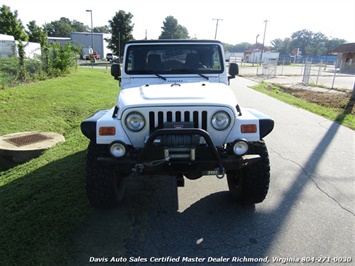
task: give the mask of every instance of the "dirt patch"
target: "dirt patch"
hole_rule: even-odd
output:
[[[286,88],[288,87],[278,86],[282,91],[292,95],[298,98],[303,99],[311,103],[314,103],[325,107],[337,109],[342,113],[352,114],[355,115],[355,107],[354,109],[355,101],[350,100],[351,96],[351,92],[321,92],[313,91],[302,89]],[[271,86],[267,89],[272,90]]]

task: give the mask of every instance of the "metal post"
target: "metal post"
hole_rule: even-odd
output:
[[[91,39],[92,45],[91,47],[94,54],[94,44],[93,29],[93,21],[92,10],[86,10],[86,12],[90,12],[91,18]],[[95,60],[94,56],[91,60],[91,62],[94,62]],[[93,69],[93,64],[92,67]]]

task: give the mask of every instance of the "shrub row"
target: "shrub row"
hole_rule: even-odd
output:
[[[77,61],[80,51],[77,47],[69,43],[63,46],[57,43],[47,43],[41,47],[41,55],[31,59],[26,57],[23,44],[20,42],[18,46],[18,57],[0,58],[0,89],[2,89],[20,84],[20,83],[46,79],[65,75],[69,73],[77,67]]]

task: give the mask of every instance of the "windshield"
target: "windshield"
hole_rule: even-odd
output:
[[[219,45],[213,44],[168,44],[158,45],[132,45],[128,47],[127,54],[128,58],[125,62],[125,73],[130,74],[195,74],[217,74],[223,72],[223,59],[221,50]]]

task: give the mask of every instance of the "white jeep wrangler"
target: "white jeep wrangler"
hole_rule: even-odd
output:
[[[124,177],[139,175],[164,175],[175,176],[179,187],[184,185],[184,178],[195,179],[208,175],[216,175],[218,179],[226,176],[231,194],[237,201],[251,203],[262,202],[267,194],[270,180],[270,169],[268,153],[263,138],[271,132],[274,126],[274,121],[264,114],[254,109],[240,107],[229,85],[229,80],[238,74],[238,65],[231,63],[227,74],[222,43],[218,41],[179,40],[131,41],[126,43],[122,71],[119,64],[112,64],[111,73],[120,83],[121,89],[117,98],[117,105],[108,110],[101,110],[81,123],[81,131],[90,141],[87,153],[86,190],[90,202],[94,207],[104,209],[116,207],[124,196]]]

